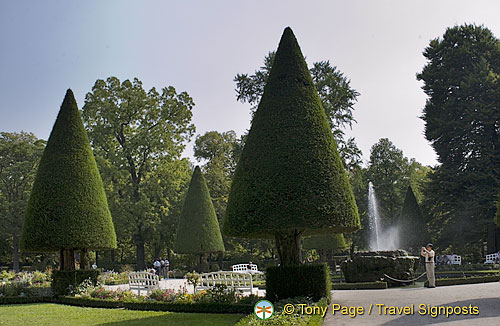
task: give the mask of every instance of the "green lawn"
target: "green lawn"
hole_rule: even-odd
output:
[[[0,325],[122,325],[126,326],[133,325],[145,325],[149,326],[160,325],[184,326],[193,325],[199,326],[208,325],[234,325],[243,315],[215,314],[177,313],[167,312],[137,311],[118,309],[86,308],[54,304],[20,304],[18,305],[8,305],[0,306]]]

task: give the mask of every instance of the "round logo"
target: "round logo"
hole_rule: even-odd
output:
[[[256,316],[260,319],[265,320],[269,318],[273,315],[274,311],[274,307],[272,303],[270,301],[266,300],[262,300],[258,302],[257,302],[254,307],[254,312]]]

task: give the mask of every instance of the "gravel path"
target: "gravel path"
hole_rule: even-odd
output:
[[[448,326],[454,325],[479,325],[483,326],[492,325],[500,326],[500,282],[451,286],[432,288],[399,288],[383,290],[337,290],[332,292],[332,298],[333,304],[339,304],[343,306],[364,308],[364,314],[358,314],[355,318],[348,315],[342,315],[340,310],[334,313],[331,304],[325,318],[324,326],[359,325],[382,325],[393,326],[402,325],[407,326],[441,324]],[[430,315],[428,305],[433,306],[456,307],[478,307],[478,314],[465,314],[451,315],[447,318],[445,313],[434,318]],[[395,307],[413,306],[413,314],[409,307],[407,314],[399,313],[393,308],[388,308],[384,312],[384,307],[376,304]],[[419,304],[425,304],[424,309],[419,309]],[[372,312],[368,314],[370,304],[372,304]],[[419,314],[420,310],[424,315]]]

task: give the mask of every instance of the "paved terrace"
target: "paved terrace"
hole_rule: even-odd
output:
[[[333,316],[331,304],[328,310],[325,320],[324,326],[386,325],[391,326],[402,325],[406,326],[443,324],[447,326],[478,325],[482,326],[495,325],[500,325],[500,282],[439,287],[435,288],[397,288],[382,290],[336,290],[332,292],[332,301],[343,306],[363,307],[365,310],[363,315],[359,315],[353,318],[348,315],[341,315],[338,310]],[[418,313],[420,304],[435,306],[458,306],[462,307],[477,306],[480,314],[474,315],[463,315],[439,316],[434,318],[429,315],[422,315]],[[379,308],[376,304],[401,307],[414,305],[414,313],[409,315],[399,314],[394,315],[384,314],[379,315]],[[373,304],[371,314],[367,315],[370,304]]]

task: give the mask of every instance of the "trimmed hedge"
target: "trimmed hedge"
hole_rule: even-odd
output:
[[[464,278],[466,277],[458,278],[448,278],[436,279],[436,286],[460,285],[467,284],[471,284],[491,282],[496,282],[500,281],[500,275],[493,275],[491,276],[472,277]],[[426,280],[425,285],[427,287],[429,286],[429,282],[427,281]]]
[[[69,294],[70,286],[76,287],[84,281],[90,278],[93,284],[97,284],[97,278],[100,272],[96,270],[85,270],[63,271],[56,270],[52,272],[52,289],[55,296],[60,296]]]
[[[26,296],[17,296],[13,297],[0,297],[0,305],[20,304],[41,303],[55,303],[56,299],[52,297],[42,296],[32,296],[34,297]]]
[[[329,267],[325,264],[314,264],[315,265],[279,266],[269,267],[266,271],[266,297],[270,300],[274,302],[284,299],[295,297],[306,297],[311,298],[314,302],[324,298],[331,299],[331,283]]]
[[[153,302],[127,302],[105,299],[86,298],[76,297],[59,297],[58,302],[59,303],[76,306],[103,308],[123,308],[131,310],[164,311],[178,312],[195,313],[222,313],[245,314],[251,313],[254,309],[254,305],[246,304],[211,303],[187,303]]]
[[[387,289],[387,283],[385,282],[378,281],[376,282],[370,282],[348,283],[333,283],[332,285],[332,289],[335,290],[349,290],[370,289]]]

